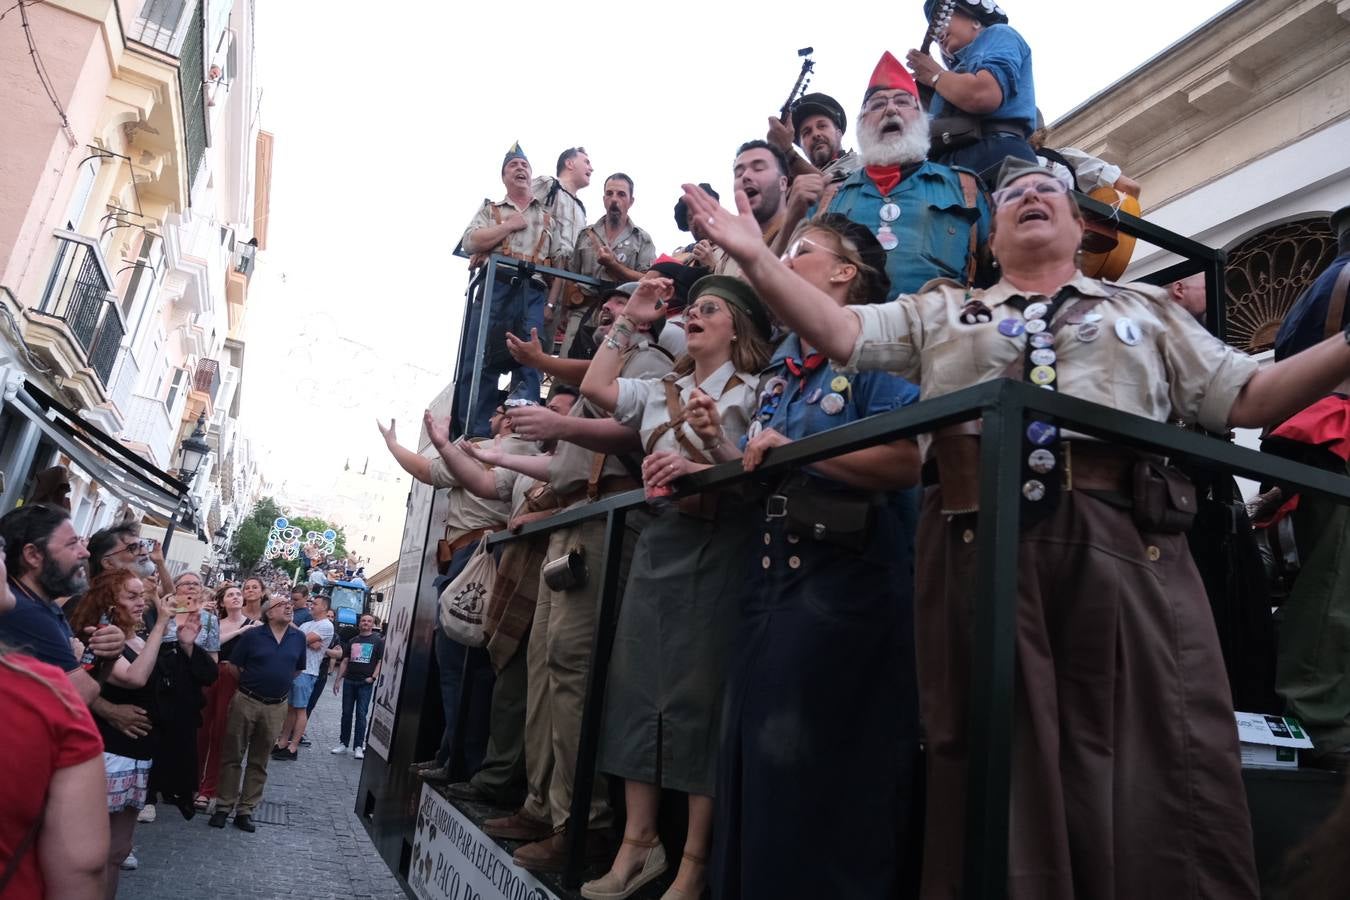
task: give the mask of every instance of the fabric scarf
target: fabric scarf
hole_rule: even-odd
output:
[[[883,197],[888,195],[901,181],[903,176],[900,165],[891,165],[887,166],[866,166],[865,171],[867,175],[874,183]]]
[[[507,543],[498,564],[497,575],[489,600],[484,625],[485,630],[490,636],[486,646],[495,671],[500,673],[515,655],[531,626],[537,602],[540,569],[547,554],[548,534],[517,540]]]
[[[811,353],[806,356],[804,360],[797,360],[788,356],[784,360],[786,367],[792,375],[799,379],[803,378],[805,374],[812,372],[819,368],[825,360],[825,353]]]

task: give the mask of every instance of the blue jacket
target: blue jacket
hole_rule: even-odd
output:
[[[844,179],[826,211],[840,214],[877,232],[881,224],[880,211],[885,202],[894,202],[901,208],[899,218],[889,224],[900,243],[887,253],[887,272],[891,281],[891,290],[886,299],[891,300],[900,294],[917,292],[925,282],[942,276],[964,282],[972,228],[976,228],[977,246],[988,241],[990,212],[983,190],[978,192],[975,208],[966,207],[962,185],[956,169],[925,161],[913,173],[907,174],[885,199],[863,168]]]
[[[983,28],[974,41],[956,53],[950,70],[957,73],[976,73],[987,70],[998,83],[1004,100],[999,108],[981,118],[1018,121],[1024,128],[1023,137],[1030,135],[1036,128],[1036,105],[1030,48],[1017,31],[1004,23]],[[934,118],[961,112],[936,93],[930,105],[930,116]]]
[[[1281,360],[1309,348],[1325,338],[1324,328],[1334,284],[1341,270],[1350,263],[1350,251],[1339,255],[1298,298],[1284,319],[1275,339],[1275,359]],[[1344,328],[1344,313],[1342,321],[1333,324],[1337,330]]]

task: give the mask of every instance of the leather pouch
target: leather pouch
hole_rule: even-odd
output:
[[[862,551],[866,549],[874,515],[874,504],[871,496],[819,490],[799,481],[783,487],[781,493],[769,496],[766,508],[770,518],[779,513],[786,518],[790,531],[799,535],[855,551]]]
[[[578,548],[544,564],[541,571],[542,576],[549,589],[560,592],[585,586],[587,578],[587,569],[583,550]]]
[[[930,122],[930,131],[931,145],[930,156],[941,155],[973,145],[983,138],[983,131],[980,120],[976,117],[964,115],[939,116]]]
[[[1187,532],[1193,523],[1197,508],[1197,498],[1194,486],[1180,471],[1155,460],[1141,460],[1132,467],[1132,482],[1133,519],[1142,532],[1176,534]]]

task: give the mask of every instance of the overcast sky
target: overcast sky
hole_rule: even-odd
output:
[[[673,226],[672,209],[684,181],[709,181],[729,201],[731,159],[740,142],[764,136],[767,116],[779,110],[799,70],[798,48],[813,45],[817,71],[809,88],[836,96],[854,121],[869,74],[884,49],[900,58],[923,37],[922,3],[779,4],[688,2],[661,7],[641,3],[471,4],[420,3],[383,6],[334,0],[325,4],[274,3],[257,5],[257,62],[263,127],[276,135],[268,248],[250,290],[243,413],[245,428],[261,450],[265,476],[293,492],[322,491],[347,459],[385,458],[373,419],[397,417],[404,444],[414,444],[421,407],[449,381],[466,283],[466,266],[449,254],[483,197],[501,198],[500,158],[519,139],[537,173],[551,173],[560,150],[585,145],[595,169],[592,185],[580,194],[592,221],[600,215],[603,178],[621,170],[636,181],[632,219],[651,233],[662,252],[688,240]],[[1033,50],[1038,104],[1051,122],[1152,57],[1230,4],[1213,0],[1051,3],[1013,0],[1004,7]]]

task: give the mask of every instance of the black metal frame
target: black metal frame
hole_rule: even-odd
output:
[[[1156,452],[1206,468],[1322,494],[1342,503],[1350,503],[1350,478],[1235,445],[1225,441],[1012,380],[999,379],[812,436],[770,451],[756,473],[744,474],[738,462],[725,463],[677,481],[679,495],[762,480],[827,458],[970,419],[981,420],[980,505],[988,512],[977,532],[977,555],[988,562],[976,575],[977,614],[972,657],[972,691],[969,703],[971,750],[967,805],[965,897],[993,899],[1006,896],[1008,826],[1015,656],[1014,627],[1020,504],[1021,433],[1027,416],[1051,417],[1072,430],[1134,448]],[[607,520],[599,614],[583,710],[581,742],[575,771],[572,807],[567,833],[568,864],[563,883],[575,888],[584,868],[587,812],[593,787],[601,715],[620,592],[618,577],[626,511],[644,503],[643,493],[636,490],[570,509],[512,532],[498,532],[489,538],[490,545],[516,540],[603,515]]]

